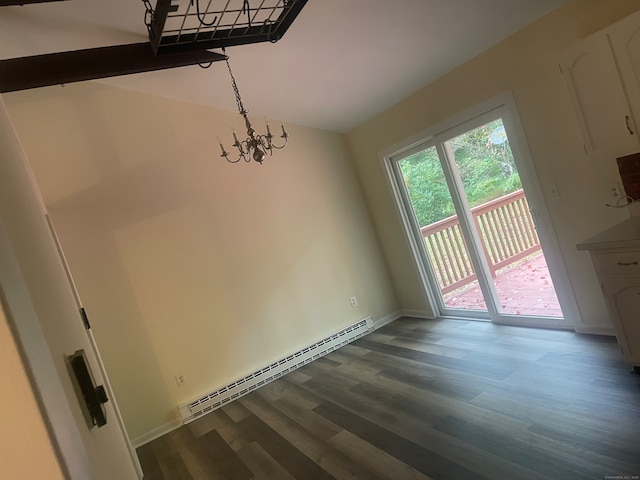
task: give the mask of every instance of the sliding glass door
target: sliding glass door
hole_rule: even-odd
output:
[[[410,218],[414,236],[421,252],[420,257],[429,280],[431,293],[442,315],[529,324],[544,324],[545,319],[561,319],[562,313],[523,186],[517,163],[517,154],[512,148],[502,109],[495,110],[462,123],[389,158],[406,216]]]

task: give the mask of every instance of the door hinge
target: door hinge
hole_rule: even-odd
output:
[[[88,318],[84,308],[82,306],[80,309],[80,312],[83,322],[84,325],[87,330],[91,329],[91,326]]]

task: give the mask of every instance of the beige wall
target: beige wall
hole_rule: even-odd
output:
[[[92,83],[55,87],[6,95],[5,101],[50,210],[90,318],[131,438],[139,437],[176,419],[177,406],[372,314],[378,320],[399,308],[342,135],[289,125],[290,145],[263,164],[227,164],[219,155],[217,135],[230,147],[231,126],[243,131],[239,115]],[[351,309],[348,298],[356,294],[360,306]],[[173,377],[181,374],[187,381],[179,388]]]
[[[585,157],[579,132],[568,94],[557,63],[558,53],[588,35],[639,9],[640,5],[636,0],[573,0],[393,107],[350,132],[348,140],[361,183],[386,255],[400,304],[402,308],[429,311],[420,286],[379,157],[380,152],[429,127],[492,96],[508,90],[513,92],[535,166],[564,260],[584,323],[576,325],[585,330],[597,331],[610,325],[597,281],[587,253],[576,251],[575,244],[625,218],[629,213],[605,207],[607,183],[619,180],[614,159],[607,163],[596,163]],[[562,196],[555,198],[549,190],[555,182]]]
[[[64,478],[57,460],[42,416],[33,394],[29,380],[15,343],[1,304],[0,305],[0,429],[2,433],[0,437],[0,478],[7,479],[47,479],[54,480]]]

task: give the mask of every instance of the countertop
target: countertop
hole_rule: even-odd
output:
[[[594,250],[620,248],[640,248],[640,217],[633,216],[628,219],[623,221],[604,231],[584,241],[577,245],[577,250]]]

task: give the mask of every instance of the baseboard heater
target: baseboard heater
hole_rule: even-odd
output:
[[[179,409],[183,424],[187,424],[208,413],[215,410],[236,399],[278,378],[363,336],[375,329],[373,317],[368,317],[288,356],[227,385],[208,393],[193,401],[180,405]]]

